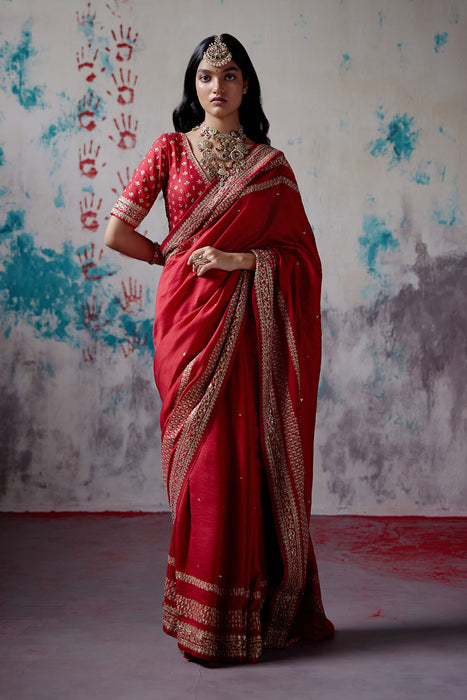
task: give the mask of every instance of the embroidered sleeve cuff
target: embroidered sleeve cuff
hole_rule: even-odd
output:
[[[121,195],[110,213],[120,219],[134,228],[138,227],[148,213],[145,208],[122,196]]]

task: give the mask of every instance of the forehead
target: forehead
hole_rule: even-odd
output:
[[[230,61],[229,63],[219,67],[215,67],[203,58],[199,64],[196,72],[206,72],[214,74],[220,74],[225,73],[229,71],[235,70],[241,73],[241,71],[237,64],[233,61]]]

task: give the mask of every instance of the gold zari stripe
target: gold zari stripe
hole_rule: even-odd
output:
[[[215,658],[219,660],[257,660],[262,653],[262,643],[261,634],[250,629],[244,634],[233,633],[229,634],[216,634],[200,629],[189,623],[179,621],[168,613],[164,613],[163,626],[166,633],[176,636],[179,645],[195,653],[201,654],[202,656]]]

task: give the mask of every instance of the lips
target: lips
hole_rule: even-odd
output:
[[[211,100],[212,105],[213,104],[222,104],[226,102],[225,98],[217,97]]]

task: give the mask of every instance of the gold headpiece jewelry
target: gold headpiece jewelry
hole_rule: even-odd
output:
[[[226,44],[222,42],[220,36],[216,36],[214,42],[211,43],[203,54],[203,58],[210,64],[215,67],[220,67],[232,61],[232,55]]]

